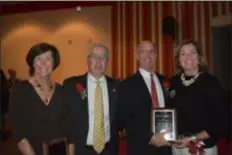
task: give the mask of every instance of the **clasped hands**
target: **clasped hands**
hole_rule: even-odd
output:
[[[150,141],[150,143],[158,147],[165,146],[170,146],[172,145],[177,148],[182,148],[187,147],[192,140],[192,138],[190,137],[179,137],[179,139],[174,141],[168,142],[170,141],[166,141],[164,137],[165,133],[154,133]]]
[[[154,133],[150,141],[150,144],[154,145],[158,147],[165,146],[170,146],[171,144],[167,141],[166,141],[164,137],[165,133]]]
[[[182,148],[188,147],[188,145],[189,145],[191,141],[195,141],[191,138],[193,137],[186,137],[180,136],[177,140],[173,141],[173,144],[172,145],[177,148],[181,149]]]
[[[187,137],[181,136],[179,136],[177,140],[172,142],[174,146],[174,147],[179,148],[181,148],[188,147],[191,141],[193,142],[197,142],[202,141],[209,138],[210,136],[207,131],[204,130],[194,135],[190,136],[185,136]]]

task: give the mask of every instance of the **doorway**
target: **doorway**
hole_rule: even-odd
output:
[[[227,116],[225,116],[226,119],[221,121],[225,121],[224,123],[228,125],[226,125],[227,130],[225,134],[226,137],[231,141],[231,114],[231,69],[232,63],[231,59],[232,49],[232,25],[226,25],[228,26],[213,27],[211,28],[212,44],[212,73],[217,76],[224,90],[225,94],[226,102],[225,109],[220,113]]]

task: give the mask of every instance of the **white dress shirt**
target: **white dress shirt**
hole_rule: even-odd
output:
[[[96,80],[90,73],[88,73],[87,78],[88,104],[89,125],[87,140],[86,144],[89,145],[93,145],[93,141],[94,123],[94,103],[96,87],[97,83],[96,85],[97,78]],[[105,143],[109,141],[110,139],[110,130],[109,111],[109,102],[108,89],[106,80],[105,76],[103,76],[99,79],[102,92],[103,96],[104,118],[105,138]]]
[[[162,107],[160,108],[165,107],[165,103],[164,96],[163,92],[162,87],[158,78],[156,74],[154,73],[151,74],[153,74],[153,78],[155,82],[155,86],[157,91],[158,100],[159,102],[159,106]],[[148,72],[142,68],[139,68],[139,70],[145,82],[150,93],[151,95],[151,82],[150,75],[151,73],[149,72]]]

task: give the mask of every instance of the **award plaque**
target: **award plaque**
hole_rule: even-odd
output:
[[[68,146],[67,139],[65,138],[56,138],[58,139],[54,139],[50,141],[45,141],[42,143],[43,147],[43,155],[68,155]]]
[[[175,141],[177,137],[176,132],[176,111],[173,109],[153,109],[152,112],[152,132],[155,133],[165,133],[164,137],[166,141]]]

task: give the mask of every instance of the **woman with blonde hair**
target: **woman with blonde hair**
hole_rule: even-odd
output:
[[[173,146],[173,155],[181,155],[200,154],[204,152],[204,155],[217,155],[217,147],[216,145],[217,139],[221,131],[222,126],[220,126],[220,116],[217,115],[221,107],[222,102],[224,102],[223,97],[223,93],[222,88],[218,79],[207,71],[207,66],[202,53],[196,41],[191,40],[187,40],[180,44],[175,56],[175,60],[176,74],[172,77],[169,97],[168,108],[175,108],[177,112],[177,130],[180,138],[176,142]]]

